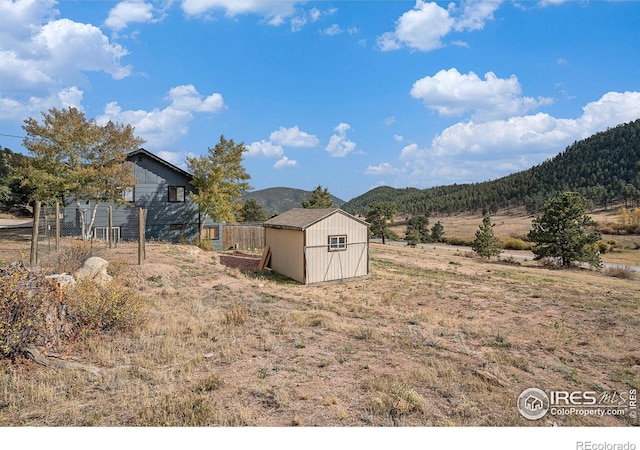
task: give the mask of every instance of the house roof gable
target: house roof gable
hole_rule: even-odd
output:
[[[353,216],[338,208],[319,209],[309,208],[293,208],[263,223],[264,227],[291,229],[302,231],[314,224],[336,213],[342,214],[366,226],[369,224]]]
[[[127,156],[127,159],[133,162],[136,162],[132,159],[136,156],[143,155],[164,165],[172,170],[177,172],[185,176],[190,180],[193,178],[193,175],[186,171],[178,167],[163,159],[143,148],[130,152]]]

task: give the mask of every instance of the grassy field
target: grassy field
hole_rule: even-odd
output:
[[[245,273],[220,265],[218,253],[200,251],[192,246],[147,243],[147,259],[142,266],[135,265],[135,245],[124,244],[101,255],[112,262],[116,282],[135,287],[148,302],[147,323],[128,335],[87,335],[67,345],[61,357],[101,368],[100,376],[77,370],[48,369],[24,360],[0,360],[0,426],[435,426],[628,426],[640,423],[627,416],[547,416],[537,421],[526,420],[517,412],[516,399],[525,388],[628,393],[630,389],[640,389],[640,281],[607,276],[602,271],[550,269],[532,263],[483,262],[468,253],[375,244],[371,245],[371,275],[346,282],[303,286],[269,273]]]
[[[610,235],[606,234],[602,236],[602,241],[614,244],[612,251],[601,254],[603,262],[607,263],[625,265],[640,265],[640,235]],[[508,213],[504,211],[491,216],[496,236],[505,239],[511,238],[522,239],[532,229],[532,221],[536,216],[526,214],[523,209],[515,209]],[[455,215],[435,215],[430,218],[430,226],[440,221],[445,231],[444,238],[454,238],[473,239],[474,235],[482,221],[482,216],[478,214],[457,214]],[[617,223],[618,217],[618,208],[604,210],[598,210],[588,214],[602,226],[613,223]],[[406,225],[391,227],[400,237],[404,239]]]

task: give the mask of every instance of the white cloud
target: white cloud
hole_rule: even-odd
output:
[[[243,14],[258,14],[263,16],[269,25],[278,26],[284,23],[285,19],[294,16],[295,12],[295,5],[302,2],[295,1],[277,0],[182,0],[182,10],[189,16],[197,16],[206,15],[217,10],[223,10],[228,17],[233,17]]]
[[[415,160],[424,158],[427,154],[426,150],[421,148],[415,143],[411,143],[402,148],[400,155],[400,160]]]
[[[185,160],[187,156],[194,157],[195,155],[189,152],[183,151],[171,151],[162,150],[153,152],[166,161],[174,165],[183,169],[183,170],[187,170],[186,164]]]
[[[296,168],[298,165],[297,161],[289,159],[287,156],[282,156],[283,157],[272,166],[276,169]]]
[[[422,0],[417,0],[415,6],[410,10],[404,13],[396,22],[395,31],[385,33],[378,37],[378,45],[381,50],[385,51],[398,49],[404,46],[421,51],[430,51],[442,46],[442,38],[450,32],[454,25],[454,19],[450,17],[449,12],[435,3],[426,3]]]
[[[337,24],[333,24],[323,30],[322,30],[321,34],[328,36],[334,36],[343,33],[343,31],[339,25]]]
[[[494,19],[493,14],[505,0],[483,0],[477,1],[467,0],[461,3],[462,12],[461,17],[458,18],[455,25],[455,29],[459,31],[468,30],[478,30],[483,29],[486,21]]]
[[[224,100],[221,94],[215,93],[203,99],[194,86],[190,84],[188,85],[183,85],[171,88],[168,95],[172,102],[171,105],[174,108],[179,110],[199,112],[218,112],[225,108]]]
[[[335,13],[337,9],[332,8],[322,11],[316,7],[312,7],[309,11],[303,11],[296,16],[290,19],[291,31],[296,32],[300,31],[301,29],[309,23],[314,23],[320,20],[322,17],[331,15]]]
[[[316,136],[300,130],[298,126],[295,126],[290,128],[281,127],[277,130],[271,133],[270,138],[269,138],[272,143],[281,145],[287,147],[315,147],[320,143]]]
[[[348,139],[346,135],[347,131],[351,129],[350,125],[346,123],[341,123],[334,128],[335,133],[331,136],[328,144],[325,149],[333,157],[343,157],[352,152],[356,149],[356,143]]]
[[[455,3],[451,2],[446,9],[441,7],[435,2],[427,3],[423,0],[417,0],[413,8],[400,16],[397,20],[393,31],[385,32],[377,38],[378,47],[383,51],[397,50],[406,47],[413,50],[424,51],[431,51],[439,48],[444,45],[443,39],[453,31],[472,31],[482,29],[488,20],[493,20],[493,14],[504,0],[465,0],[457,7]]]
[[[41,112],[55,107],[59,109],[70,107],[74,107],[83,111],[82,102],[84,93],[76,87],[70,87],[51,94],[45,97],[37,97],[33,96],[21,101],[6,97],[0,97],[0,120],[22,121],[25,117],[29,117],[39,116]]]
[[[482,181],[529,168],[560,152],[574,141],[586,138],[609,127],[635,120],[640,116],[640,92],[608,92],[599,99],[584,106],[582,116],[575,118],[557,118],[544,113],[514,117],[478,123],[473,121],[461,122],[446,128],[431,141],[429,148],[422,150],[416,145],[411,144],[402,149],[401,158],[414,171],[407,177],[417,186],[466,181]]]
[[[251,157],[281,158],[284,153],[284,149],[280,145],[264,140],[251,143],[247,148],[246,156]]]
[[[484,120],[519,115],[543,105],[553,103],[550,98],[542,98],[522,97],[520,84],[517,77],[513,75],[507,79],[499,78],[492,72],[487,72],[482,79],[473,72],[461,74],[457,69],[453,68],[448,70],[441,70],[433,76],[427,76],[414,82],[410,93],[412,97],[423,101],[428,108],[435,110],[441,115],[449,116],[460,115],[469,111],[475,111],[475,120]]]
[[[575,118],[557,118],[545,113],[517,116],[480,122],[470,120],[454,124],[435,136],[427,146],[422,147],[415,143],[410,143],[401,149],[399,156],[402,166],[397,167],[387,162],[367,168],[364,173],[368,175],[388,175],[397,177],[393,185],[409,185],[417,187],[427,187],[457,183],[486,181],[527,169],[559,153],[572,143],[614,126],[636,120],[640,115],[640,92],[608,92],[599,99],[584,105],[582,114]]]
[[[393,137],[396,142],[402,142],[404,141],[404,137],[401,135],[395,134]]]
[[[142,110],[129,110],[123,111],[117,102],[111,102],[105,106],[104,114],[96,118],[97,123],[105,123],[109,120],[116,122],[129,124],[135,127],[135,133],[146,141],[149,146],[156,148],[165,148],[169,145],[174,143],[182,136],[186,135],[189,130],[188,125],[195,118],[193,113],[204,112],[219,112],[224,106],[220,94],[213,94],[203,100],[195,88],[191,85],[184,85],[171,88],[167,97],[173,102],[164,109],[156,108],[150,111]]]
[[[376,166],[368,166],[364,173],[364,174],[369,175],[383,175],[390,174],[397,175],[402,174],[406,172],[406,170],[402,168],[398,168],[394,167],[390,164],[385,162],[380,164]]]
[[[130,23],[152,23],[158,20],[154,18],[153,9],[153,5],[142,0],[126,0],[119,3],[110,11],[105,23],[105,26],[117,31],[127,28]]]
[[[47,104],[63,89],[87,84],[86,72],[102,72],[110,74],[113,79],[121,79],[131,74],[131,67],[121,64],[121,60],[129,53],[124,47],[109,40],[98,27],[65,19],[55,19],[60,14],[54,7],[54,1],[20,0],[0,2],[0,73],[3,94],[11,93],[10,99],[21,104],[27,110],[33,102]]]

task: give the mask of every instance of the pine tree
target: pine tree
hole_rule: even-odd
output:
[[[491,223],[491,219],[489,215],[485,215],[481,224],[475,234],[475,237],[472,246],[472,248],[480,257],[489,259],[493,256],[499,255],[501,251],[498,245],[498,240],[493,231],[494,224]]]
[[[431,239],[430,237],[431,242],[444,242],[444,237],[443,239],[444,232],[444,228],[442,224],[439,221],[435,223],[431,229]]]
[[[258,201],[252,198],[248,198],[245,202],[241,210],[243,222],[263,222],[267,220],[266,215],[262,206]]]
[[[327,188],[323,190],[322,186],[318,185],[311,193],[308,200],[302,200],[301,204],[303,208],[314,208],[318,209],[331,208],[333,205],[333,201]]]
[[[386,243],[385,237],[392,237],[392,232],[388,226],[397,212],[396,205],[391,202],[375,202],[369,205],[369,209],[366,216],[366,220],[370,223],[370,230],[372,235],[382,237],[382,244]]]
[[[598,224],[590,217],[585,214],[587,203],[586,199],[576,192],[564,192],[554,196],[545,203],[542,215],[533,220],[533,227],[528,236],[529,240],[536,243],[532,248],[535,261],[549,257],[560,259],[564,267],[570,266],[573,261],[585,262],[591,265],[599,267],[602,265],[595,243],[601,238],[601,234],[596,228]]]

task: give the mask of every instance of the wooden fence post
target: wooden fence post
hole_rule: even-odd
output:
[[[107,236],[108,244],[108,248],[110,249],[112,248],[113,232],[113,217],[112,208],[110,205],[108,208],[108,238]]]
[[[56,201],[55,208],[55,252],[59,252],[60,250],[60,207],[59,202]]]
[[[145,236],[144,231],[144,225],[143,208],[139,206],[138,211],[138,265],[142,265],[144,257],[144,240]]]
[[[34,213],[32,230],[32,234],[30,254],[30,266],[33,267],[37,264],[38,236],[41,205],[41,202],[36,200],[34,207]]]

